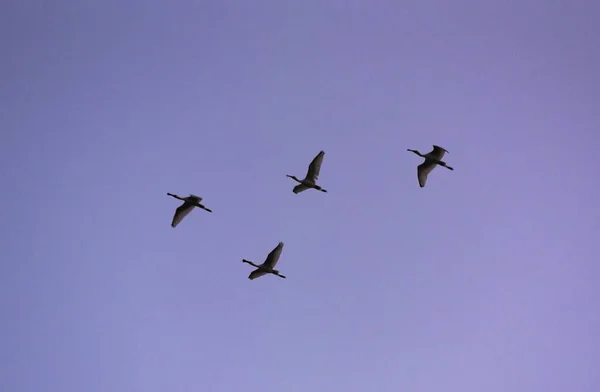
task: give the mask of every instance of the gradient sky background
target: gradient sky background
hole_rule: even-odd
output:
[[[0,200],[0,390],[4,392],[354,391],[401,392],[597,392],[600,388],[600,267],[596,249],[600,234],[600,165],[596,158],[600,143],[600,4],[596,1],[296,1],[10,1],[0,4]],[[415,169],[422,160],[405,149],[430,150],[433,143],[450,150],[445,160],[456,170],[435,169],[425,189],[419,189]],[[329,193],[310,191],[294,196],[288,174],[304,175],[309,161],[322,149],[327,151],[319,180]],[[249,282],[250,267],[241,258],[262,261],[279,240],[286,242],[279,266],[288,279],[267,276]],[[197,209],[174,230],[169,225],[178,202],[165,193],[200,194],[213,215]]]

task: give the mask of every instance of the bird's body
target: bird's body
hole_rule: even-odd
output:
[[[196,207],[201,208],[209,212],[213,211],[201,204],[202,198],[198,196],[191,194],[187,197],[181,197],[174,194],[168,193],[166,194],[170,196],[180,200],[184,201],[184,203],[176,209],[176,211],[173,217],[171,227],[175,228],[183,219],[186,216]]]
[[[252,271],[248,277],[248,279],[253,280],[264,275],[269,274],[273,274],[278,276],[282,278],[287,278],[280,274],[279,271],[274,268],[279,260],[284,244],[283,242],[279,242],[277,246],[269,253],[265,261],[261,264],[256,264],[251,261],[244,259],[242,261],[251,265],[257,268],[256,270]]]
[[[422,164],[418,166],[418,172],[417,170],[419,184],[421,188],[425,186],[429,173],[438,165],[445,167],[450,170],[455,170],[446,164],[442,159],[445,153],[449,152],[439,146],[433,145],[433,150],[426,154],[421,154],[418,150],[407,149],[410,151],[426,159]]]
[[[322,164],[325,153],[324,151],[320,151],[318,155],[314,158],[310,164],[306,175],[304,179],[298,179],[296,176],[288,175],[285,176],[289,177],[300,183],[293,188],[293,193],[297,194],[304,191],[308,189],[315,189],[326,193],[327,191],[320,186],[316,184],[320,173],[320,169]]]

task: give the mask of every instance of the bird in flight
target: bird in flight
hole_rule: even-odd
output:
[[[281,255],[284,244],[283,242],[279,242],[277,246],[269,253],[266,259],[262,264],[258,265],[246,259],[242,259],[242,262],[247,263],[257,268],[256,270],[252,271],[248,277],[248,279],[253,280],[267,274],[273,274],[278,276],[282,278],[287,278],[281,274],[278,270],[274,269]]]
[[[293,188],[293,193],[297,194],[304,191],[308,189],[315,189],[326,193],[327,191],[320,186],[315,183],[318,179],[325,152],[321,150],[318,155],[314,158],[310,164],[306,175],[304,179],[300,180],[295,176],[289,175],[285,175],[291,178],[300,183]]]
[[[445,153],[449,152],[440,146],[433,145],[433,150],[426,154],[422,154],[417,150],[408,149],[408,151],[412,152],[421,157],[425,158],[424,162],[418,166],[418,172],[417,170],[419,184],[421,188],[425,186],[429,173],[438,165],[445,167],[450,170],[455,170],[446,164],[442,159]]]
[[[173,218],[171,225],[174,229],[183,219],[186,216],[196,207],[203,209],[209,212],[213,211],[201,204],[202,198],[198,196],[191,194],[187,197],[181,197],[175,194],[167,193],[167,195],[183,201],[185,202],[177,208]]]

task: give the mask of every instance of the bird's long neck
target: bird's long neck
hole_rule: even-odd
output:
[[[258,268],[260,267],[251,261],[247,260],[244,259],[243,262],[247,263],[257,268]]]
[[[422,154],[417,150],[409,150],[411,149],[407,150],[410,151],[414,153],[419,156],[424,157],[423,154]]]
[[[300,183],[301,183],[303,182],[296,177],[291,175],[287,175],[287,176]]]
[[[177,195],[169,193],[166,194],[168,195],[175,198],[180,200],[184,200],[184,199]]]

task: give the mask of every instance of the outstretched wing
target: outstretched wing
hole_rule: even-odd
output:
[[[260,269],[256,269],[249,274],[248,279],[253,280],[262,276],[266,275],[268,273],[265,271]]]
[[[182,221],[184,217],[188,215],[195,207],[194,205],[190,203],[184,202],[181,206],[177,208],[173,218],[171,226],[174,228]]]
[[[431,158],[436,160],[441,161],[445,153],[447,153],[447,150],[435,145],[433,145],[433,149],[430,153],[426,154]]]
[[[436,164],[436,163],[428,161],[425,161],[425,162],[418,166],[418,178],[419,184],[421,188],[425,186],[429,173],[435,168]]]
[[[297,194],[306,190],[310,188],[303,184],[297,184],[293,189],[293,193],[296,194]]]
[[[307,172],[306,179],[313,182],[316,182],[319,176],[321,167],[325,153],[324,151],[320,151],[318,155],[314,158],[310,164]]]
[[[202,201],[202,197],[196,196],[198,195],[190,194],[189,199],[192,199],[189,201],[194,201],[198,203],[200,203]]]
[[[284,244],[283,242],[279,242],[277,246],[270,252],[266,259],[264,263],[265,265],[271,267],[269,268],[274,268],[278,261],[280,257]]]

